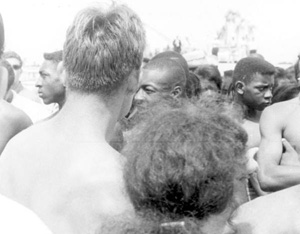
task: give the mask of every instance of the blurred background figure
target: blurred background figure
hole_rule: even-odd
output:
[[[12,51],[8,51],[3,54],[3,59],[4,59],[9,62],[9,63],[12,67],[15,74],[15,80],[11,88],[12,90],[21,96],[29,99],[36,102],[41,103],[41,99],[38,97],[37,92],[32,91],[27,88],[24,87],[20,79],[22,74],[22,70],[23,62],[21,58],[16,52]]]
[[[200,82],[201,86],[203,92],[220,92],[221,90],[222,80],[221,75],[217,67],[213,65],[204,64],[206,65],[202,65],[198,66],[194,72],[200,78]]]

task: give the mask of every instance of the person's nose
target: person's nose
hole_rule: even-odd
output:
[[[135,95],[134,98],[135,101],[141,101],[145,100],[145,92],[141,89],[139,89]]]
[[[273,89],[268,89],[265,94],[265,98],[267,99],[271,99],[273,97],[272,90]]]
[[[42,85],[42,78],[40,77],[39,76],[35,84],[35,87],[40,88]]]

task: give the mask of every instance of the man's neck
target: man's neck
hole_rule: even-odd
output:
[[[250,121],[257,123],[259,123],[259,122],[261,115],[261,111],[258,111],[254,109],[252,109],[245,107],[245,111],[244,113],[245,119],[249,120]]]
[[[235,96],[234,99],[235,103],[239,104],[241,107],[243,111],[244,119],[246,119],[253,122],[258,123],[260,119],[261,113],[261,111],[258,111],[252,108],[250,108],[244,104],[242,100],[237,96]]]
[[[208,219],[204,220],[202,225],[201,230],[203,233],[216,234],[230,234],[234,233],[234,229],[230,225],[228,222],[232,213],[232,209],[228,208],[226,210],[219,214],[215,215],[211,215]]]
[[[121,104],[116,102],[110,101],[105,101],[100,97],[96,95],[83,95],[73,92],[68,95],[67,100],[61,110],[56,117],[54,121],[62,128],[67,130],[73,127],[76,131],[77,135],[72,136],[75,141],[75,137],[79,137],[78,140],[92,141],[96,139],[99,140],[104,140],[108,142],[112,136],[113,131],[120,114]]]

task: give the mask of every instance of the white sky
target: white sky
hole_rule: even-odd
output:
[[[300,10],[300,0],[179,0],[122,0],[138,13],[145,24],[147,29],[148,43],[150,48],[163,47],[170,42],[178,35],[189,38],[192,43],[203,49],[213,40],[217,32],[223,25],[225,21],[225,15],[228,10],[238,11],[243,17],[256,27],[257,48],[259,53],[263,54],[266,59],[272,62],[295,61],[300,50],[300,23],[298,19]],[[43,52],[50,52],[62,48],[66,30],[78,10],[87,4],[96,1],[82,0],[0,0],[0,11],[4,21],[6,37],[6,49],[14,50],[29,62],[34,61],[41,61]]]

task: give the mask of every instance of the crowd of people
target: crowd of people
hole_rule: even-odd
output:
[[[276,67],[259,54],[250,54],[236,63],[234,69],[221,74],[216,64],[203,64],[197,67],[190,67],[178,48],[173,51],[164,51],[151,58],[143,58],[146,42],[145,32],[142,21],[136,13],[125,5],[114,3],[110,6],[90,6],[79,11],[68,29],[62,50],[44,53],[35,92],[24,87],[20,79],[23,63],[21,57],[13,51],[5,51],[5,24],[0,16],[0,125],[2,129],[0,136],[0,216],[5,225],[0,224],[0,233],[9,233],[98,234],[209,234],[267,234],[300,233],[300,223],[298,216],[300,209],[300,128],[296,121],[300,115],[300,106],[297,63],[293,70]]]

